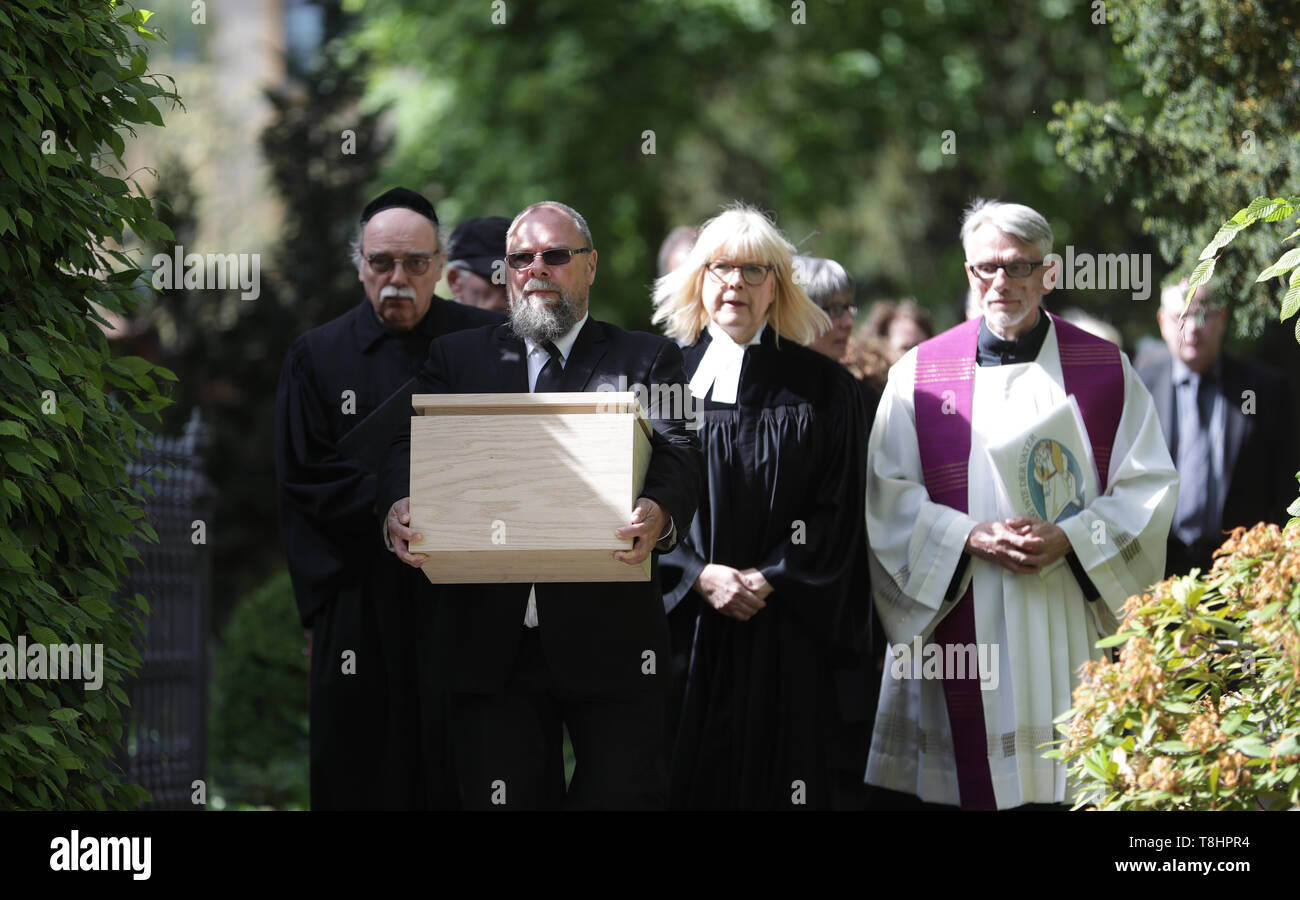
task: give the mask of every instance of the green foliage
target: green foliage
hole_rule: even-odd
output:
[[[267,807],[305,809],[309,806],[308,762],[309,672],[303,632],[297,621],[291,584],[287,571],[282,571],[237,607],[216,662],[211,723],[212,772],[214,805],[219,808]]]
[[[138,340],[181,377],[174,393],[176,403],[164,422],[167,431],[179,430],[195,405],[212,427],[206,472],[217,488],[213,516],[222,538],[214,543],[213,625],[220,631],[237,603],[283,564],[279,544],[265,540],[267,523],[276,520],[273,429],[276,388],[286,349],[296,336],[349,310],[365,296],[350,258],[349,241],[387,145],[377,126],[378,114],[358,110],[362,90],[360,62],[327,49],[307,78],[267,93],[273,114],[260,139],[275,190],[288,213],[279,244],[261,252],[261,297],[241,301],[238,291],[172,289],[163,291],[148,289],[140,307],[154,329]],[[196,245],[197,205],[189,171],[177,157],[160,161],[156,201],[159,217],[175,235],[145,244],[144,259],[171,254],[176,243],[192,251]],[[341,153],[342,131],[355,131],[355,153]]]
[[[1206,245],[1219,227],[1223,205],[1240,205],[1261,194],[1273,195],[1294,183],[1300,168],[1300,99],[1296,66],[1300,56],[1300,19],[1277,15],[1268,0],[1173,0],[1161,4],[1139,0],[1107,0],[1114,38],[1143,77],[1142,91],[1100,102],[1082,100],[1053,106],[1058,118],[1050,126],[1064,160],[1118,197],[1130,192],[1146,231],[1157,238],[1162,256],[1184,274],[1196,268],[1195,249]],[[1220,261],[1228,285],[1224,295],[1238,310],[1234,318],[1239,336],[1258,335],[1277,308],[1269,295],[1252,291],[1246,274],[1259,271],[1275,253],[1276,239],[1262,231],[1244,236],[1240,253]]]
[[[1259,222],[1273,223],[1283,221],[1296,214],[1300,224],[1300,196],[1274,198],[1257,197],[1248,206],[1241,209],[1219,228],[1212,239],[1199,254],[1198,262],[1189,279],[1186,303],[1188,307],[1198,287],[1209,282],[1216,268],[1222,250],[1240,234]],[[1256,276],[1256,284],[1275,277],[1281,282],[1288,282],[1280,303],[1280,320],[1284,322],[1300,309],[1300,247],[1287,250],[1275,261]],[[1287,508],[1291,516],[1300,516],[1300,497]],[[1300,236],[1300,227],[1282,239],[1288,241]],[[1296,318],[1295,339],[1300,343],[1300,318]]]
[[[1300,808],[1300,553],[1300,522],[1294,521],[1283,530],[1268,524],[1236,529],[1218,553],[1212,573],[1165,580],[1149,594],[1129,598],[1118,633],[1097,643],[1099,647],[1123,645],[1118,660],[1085,664],[1072,709],[1059,719],[1058,728],[1068,737],[1048,756],[1068,762],[1079,804],[1105,809],[1227,809]]]
[[[647,327],[657,245],[672,226],[713,216],[727,200],[742,199],[767,207],[803,252],[837,259],[858,277],[866,298],[912,293],[951,323],[967,290],[957,237],[961,211],[977,193],[1040,207],[1056,225],[1060,244],[1146,250],[1137,219],[1104,207],[1103,189],[1058,163],[1044,120],[1055,98],[1089,96],[1135,83],[1103,27],[1093,23],[1085,0],[1006,0],[995,9],[974,0],[894,0],[890,2],[809,1],[801,24],[791,4],[727,0],[666,0],[598,5],[578,0],[504,4],[506,22],[495,24],[493,5],[432,0],[371,0],[355,43],[378,62],[370,89],[371,99],[391,103],[398,142],[386,175],[429,192],[448,221],[488,214],[511,215],[530,202],[550,197],[572,204],[589,219],[601,257],[592,299],[600,316],[630,327]],[[1140,316],[1148,330],[1151,316],[1118,291],[1102,315]]]
[[[1274,198],[1257,197],[1246,207],[1241,209],[1219,228],[1214,237],[1200,253],[1198,263],[1189,280],[1187,299],[1189,305],[1197,287],[1210,281],[1222,249],[1244,231],[1261,221],[1270,223],[1284,221],[1300,211],[1300,196]],[[1256,283],[1273,278],[1289,282],[1280,302],[1280,320],[1284,322],[1300,309],[1300,248],[1290,248],[1255,278]],[[1282,240],[1288,241],[1300,236],[1299,228]],[[1296,321],[1296,339],[1300,343],[1300,319]]]
[[[147,53],[130,38],[155,38],[144,25],[149,14],[102,2],[82,4],[72,17],[41,1],[0,8],[0,146],[6,178],[0,182],[0,330],[0,642],[103,644],[104,689],[87,691],[80,680],[0,681],[0,808],[93,809],[134,807],[146,796],[140,788],[124,784],[110,757],[122,733],[123,682],[141,662],[131,639],[148,608],[142,596],[113,599],[136,552],[132,540],[155,539],[143,518],[141,490],[127,483],[126,462],[144,435],[130,415],[152,414],[164,407],[157,379],[173,379],[172,373],[137,357],[112,360],[101,327],[104,312],[125,315],[133,306],[129,285],[140,275],[133,259],[116,249],[128,229],[142,234],[163,232],[148,201],[100,164],[104,156],[121,164],[124,130],[163,123],[156,101],[175,98],[147,73]]]

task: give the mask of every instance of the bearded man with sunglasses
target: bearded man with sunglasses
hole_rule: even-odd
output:
[[[1054,283],[1051,227],[1042,215],[1026,206],[979,200],[968,210],[961,229],[968,281],[982,315],[918,345],[891,369],[867,452],[867,519],[875,606],[890,641],[866,775],[881,809],[914,809],[932,806],[989,809],[1060,806],[1069,800],[1064,767],[1042,757],[1042,745],[1057,738],[1053,720],[1070,707],[1080,665],[1101,655],[1094,642],[1113,631],[1125,600],[1163,577],[1165,547],[1179,486],[1150,395],[1121,350],[1043,311],[1041,301]],[[1067,511],[1053,510],[1030,488],[1034,454],[1047,428],[1071,475],[1092,487]],[[1020,462],[1009,485],[1006,446]]]
[[[442,641],[433,652],[449,662],[451,733],[462,807],[472,809],[648,809],[666,806],[668,785],[664,746],[668,632],[655,558],[648,582],[443,585],[437,622]],[[589,292],[597,270],[597,253],[584,217],[566,205],[549,200],[523,209],[506,232],[510,323],[448,335],[431,344],[417,393],[586,392],[643,384],[652,396],[689,397],[680,349],[670,341],[653,335],[626,331],[589,316]],[[621,562],[639,566],[651,553],[668,551],[689,528],[699,496],[702,463],[698,437],[687,428],[685,406],[679,409],[651,408],[651,455],[644,485],[628,521],[614,535],[633,540],[632,548],[613,554]],[[407,546],[417,535],[409,526],[409,427],[390,455],[380,499],[391,504],[386,526],[398,558],[416,568],[426,560]],[[561,729],[567,728],[577,764],[566,791]],[[518,472],[518,491],[528,491],[528,471]],[[556,509],[556,520],[571,513]]]
[[[438,717],[437,685],[416,648],[411,572],[393,561],[375,528],[377,473],[393,436],[393,423],[409,416],[409,390],[400,392],[423,363],[430,341],[445,333],[502,320],[501,316],[433,296],[441,272],[442,248],[435,209],[424,196],[404,188],[394,188],[371,201],[362,213],[352,256],[366,296],[345,314],[298,337],[287,352],[277,395],[276,456],[281,536],[302,624],[311,629],[310,780],[312,809],[373,809],[442,808],[454,803],[443,726]]]

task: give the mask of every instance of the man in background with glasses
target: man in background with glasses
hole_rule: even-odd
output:
[[[439,626],[444,639],[434,652],[450,658],[451,732],[461,803],[468,809],[665,808],[668,784],[664,746],[668,635],[655,556],[649,582],[443,585]],[[584,217],[564,204],[551,201],[531,205],[516,217],[506,235],[510,324],[459,332],[433,342],[419,378],[418,393],[587,392],[644,384],[651,396],[689,397],[679,347],[662,337],[625,331],[589,316],[589,290],[595,279],[598,255]],[[628,523],[613,534],[633,540],[632,548],[613,554],[621,562],[638,566],[654,551],[668,551],[689,527],[699,497],[702,463],[697,435],[686,427],[686,410],[651,407],[651,459]],[[409,526],[409,427],[390,455],[380,499],[389,509],[387,528],[399,559],[417,568],[427,557],[408,551],[417,534]],[[564,726],[571,738],[577,765],[566,791],[561,746]],[[528,491],[529,471],[512,472],[521,493]],[[556,508],[556,521],[572,513]]]
[[[1295,474],[1298,468],[1291,392],[1281,372],[1221,351],[1229,318],[1227,308],[1213,300],[1208,287],[1200,286],[1184,314],[1188,279],[1164,288],[1156,318],[1169,353],[1164,359],[1138,371],[1150,391],[1182,483],[1168,544],[1167,575],[1186,574],[1194,567],[1208,572],[1214,551],[1225,541],[1224,531],[1261,522],[1285,523],[1289,517],[1286,509],[1297,493]]]
[[[967,278],[982,314],[913,348],[891,369],[868,450],[867,514],[873,597],[889,643],[867,773],[880,809],[1059,807],[1068,800],[1064,767],[1042,757],[1041,745],[1057,738],[1053,720],[1070,707],[1080,664],[1099,655],[1093,643],[1114,629],[1125,599],[1163,577],[1165,546],[1177,492],[1177,479],[1146,389],[1119,348],[1046,313],[1040,305],[1056,274],[1044,262],[1052,248],[1052,228],[1041,214],[1025,206],[978,199],[967,212],[961,229]],[[1095,485],[1081,504],[1047,522],[1032,499],[1032,451],[1046,427],[1080,483]]]
[[[302,624],[311,629],[310,776],[312,809],[386,809],[443,807],[453,802],[431,670],[418,669],[411,593],[413,573],[394,562],[375,529],[377,469],[393,436],[393,423],[409,416],[409,391],[401,392],[426,357],[430,340],[451,331],[501,321],[501,316],[434,297],[443,254],[436,211],[426,198],[405,188],[394,188],[371,201],[362,213],[352,256],[366,297],[341,316],[302,335],[289,347],[277,393],[276,456],[281,536]]]

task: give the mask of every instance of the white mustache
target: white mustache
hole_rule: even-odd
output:
[[[522,290],[526,293],[536,291],[552,291],[562,293],[562,287],[552,282],[538,278],[530,278]]]
[[[386,285],[381,290],[381,302],[392,297],[399,297],[414,300],[416,296],[413,288],[391,285]]]

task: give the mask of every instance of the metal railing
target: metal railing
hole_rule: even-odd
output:
[[[124,733],[117,757],[126,781],[144,787],[152,796],[145,809],[202,809],[194,803],[195,781],[205,778],[207,747],[207,634],[211,567],[205,537],[212,507],[210,486],[203,472],[206,431],[196,407],[181,436],[154,436],[153,445],[128,466],[131,482],[152,487],[145,509],[160,541],[138,544],[141,560],[132,561],[130,576],[122,591],[127,598],[142,593],[151,608],[140,637],[144,660],[137,676],[124,686],[132,705],[124,711]]]

